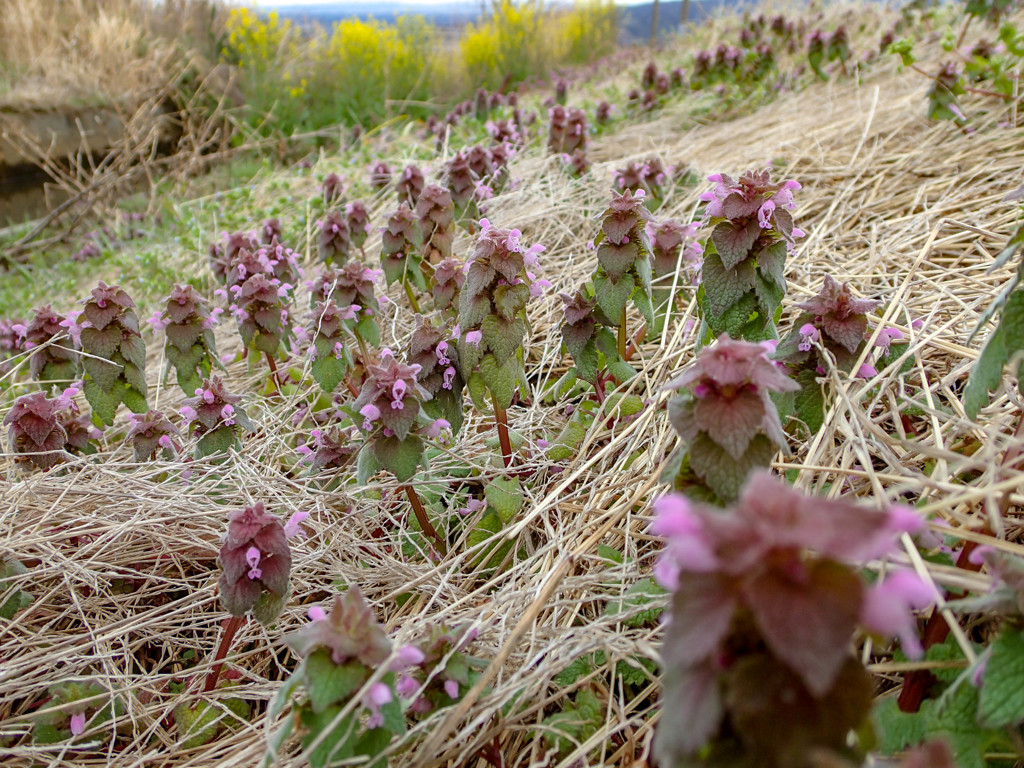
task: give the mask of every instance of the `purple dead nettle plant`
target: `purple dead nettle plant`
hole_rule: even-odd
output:
[[[417,719],[424,719],[431,713],[454,704],[473,686],[482,670],[488,665],[488,661],[471,655],[468,651],[478,634],[476,629],[464,626],[452,629],[434,624],[429,630],[426,637],[417,643],[416,648],[420,649],[419,660],[412,661],[412,654],[408,654],[411,663],[399,675],[394,688],[401,698],[412,701],[408,711]]]
[[[8,426],[8,446],[16,461],[44,471],[50,469],[64,461],[72,448],[83,453],[88,446],[88,440],[96,434],[80,423],[73,397],[79,390],[73,386],[54,398],[47,398],[44,392],[37,392],[17,398],[4,418],[3,425]],[[70,421],[78,429],[86,429],[84,446],[80,440],[76,440],[76,445],[69,445],[69,433],[64,425]]]
[[[426,183],[424,174],[416,165],[409,165],[404,169],[395,186],[398,199],[400,205],[404,203],[411,208],[415,206],[422,191]]]
[[[557,155],[566,154],[571,156],[577,149],[585,150],[588,142],[588,124],[585,111],[581,109],[567,109],[563,106],[559,105],[549,109],[549,127],[548,148],[551,153]]]
[[[508,144],[516,146],[520,146],[524,143],[524,139],[514,121],[510,119],[502,119],[494,121],[488,121],[485,127],[492,140],[497,144]]]
[[[360,306],[353,304],[341,309],[332,299],[325,302],[318,302],[310,314],[310,321],[307,332],[310,343],[311,371],[314,378],[324,392],[332,393],[353,366],[353,361],[350,349],[351,335],[345,321],[356,321]]]
[[[349,235],[352,246],[360,250],[365,258],[363,248],[371,230],[370,215],[365,203],[357,200],[346,204],[344,209],[349,231]]]
[[[620,192],[644,190],[644,205],[652,212],[656,211],[660,206],[666,194],[664,187],[671,177],[673,167],[666,168],[659,158],[655,157],[642,162],[631,162],[623,169],[618,170],[614,179],[613,187]]]
[[[585,151],[578,147],[571,155],[565,154],[562,155],[562,161],[571,176],[576,177],[581,177],[586,175],[589,171],[592,165]]]
[[[460,430],[464,419],[463,391],[465,384],[459,371],[456,334],[448,321],[438,327],[427,318],[417,315],[417,326],[410,339],[407,357],[411,364],[418,365],[417,381],[432,397],[421,404],[424,410],[431,417],[443,420],[456,434]]]
[[[365,442],[358,459],[358,480],[363,485],[378,471],[384,470],[394,475],[409,499],[422,532],[431,538],[441,554],[447,553],[445,542],[430,522],[419,496],[409,482],[425,463],[423,435],[435,437],[449,424],[440,419],[431,419],[420,406],[431,396],[419,383],[420,366],[399,363],[390,349],[383,349],[378,362],[366,362],[366,377],[361,391],[352,406],[357,420],[362,417],[361,428],[365,436]]]
[[[826,274],[821,293],[795,306],[802,311],[794,323],[791,331],[780,341],[774,357],[788,366],[791,376],[801,385],[801,392],[796,401],[796,415],[813,434],[819,430],[824,420],[825,400],[818,379],[833,365],[840,371],[851,373],[855,362],[863,356],[869,329],[867,316],[881,306],[881,301],[855,298],[848,283],[841,284]],[[897,328],[881,330],[876,344],[883,349],[887,357],[892,351],[889,345],[903,340],[903,334]],[[878,374],[869,356],[856,372],[857,377],[868,379]]]
[[[255,428],[240,404],[241,396],[228,392],[219,376],[214,375],[210,379],[204,380],[195,397],[187,400],[179,410],[185,424],[189,425],[190,436],[199,437],[195,452],[196,459],[215,453],[221,453],[240,446],[241,431],[255,432]]]
[[[459,259],[452,257],[435,264],[431,273],[430,284],[433,297],[435,311],[445,314],[457,314],[458,299],[462,285],[465,281],[464,265]]]
[[[423,662],[424,654],[412,645],[395,648],[356,585],[352,586],[343,595],[336,595],[329,613],[316,604],[309,609],[310,623],[286,638],[287,645],[303,659],[269,707],[269,717],[275,718],[291,705],[291,716],[300,729],[302,748],[313,765],[336,765],[339,758],[366,757],[375,765],[385,764],[378,756],[389,747],[393,738],[406,732],[406,722],[396,685],[396,675]],[[271,740],[268,756],[274,758],[284,738],[276,737]],[[279,732],[284,736],[291,733],[292,725]]]
[[[230,233],[224,232],[222,236],[224,241],[223,245],[211,244],[209,250],[209,261],[211,269],[219,282],[223,283],[227,281],[229,269],[242,249],[252,252],[259,250],[259,243],[254,233],[248,232],[240,232]]]
[[[30,357],[29,368],[32,378],[46,387],[46,382],[69,382],[75,378],[77,370],[77,354],[75,348],[75,339],[68,333],[69,323],[65,317],[53,311],[49,304],[35,310],[33,318],[27,325],[17,323],[11,324],[11,329],[18,337],[18,343],[21,350],[32,353]]]
[[[795,239],[803,236],[803,232],[795,227],[791,212],[796,206],[792,193],[801,187],[796,181],[772,182],[769,170],[760,172],[748,171],[736,181],[724,174],[713,174],[707,179],[715,184],[714,188],[702,194],[700,199],[707,203],[702,223],[713,228],[704,243],[702,281],[697,297],[702,323],[698,343],[707,343],[723,333],[751,341],[776,339],[775,316],[785,294],[785,263],[787,255],[795,249]]]
[[[235,635],[250,613],[264,628],[272,625],[280,614],[290,594],[289,580],[292,558],[289,538],[305,536],[300,524],[309,516],[307,512],[296,512],[284,525],[277,516],[267,512],[261,501],[252,506],[229,513],[227,531],[222,540],[219,555],[223,571],[218,584],[222,606],[233,617],[225,623],[224,632],[204,687],[206,693],[215,689],[222,665]]]
[[[327,206],[333,205],[341,201],[344,195],[345,187],[343,179],[336,173],[331,173],[326,176],[321,184],[320,190],[323,203]]]
[[[283,237],[283,231],[280,219],[276,218],[272,218],[264,221],[261,226],[260,230],[261,242],[264,245],[273,245],[282,241]]]
[[[605,125],[611,121],[611,115],[613,111],[613,107],[607,100],[603,100],[595,107],[595,122],[599,125]]]
[[[126,437],[133,449],[135,461],[140,463],[154,460],[158,452],[169,462],[177,458],[179,451],[178,441],[181,437],[179,430],[160,410],[150,410],[145,415],[133,414],[129,417],[131,425]]]
[[[328,264],[340,265],[346,263],[349,259],[352,242],[348,222],[343,212],[339,210],[331,210],[317,223],[318,237],[318,254],[321,261]]]
[[[310,466],[310,471],[315,473],[327,470],[342,468],[348,466],[359,452],[361,443],[359,439],[358,430],[355,426],[343,427],[335,425],[329,428],[312,430],[308,442],[297,447],[296,451],[302,456],[302,461]]]
[[[697,286],[700,282],[700,271],[702,260],[702,247],[697,237],[700,226],[696,221],[686,226],[672,220],[666,220],[658,223],[648,222],[646,229],[651,243],[653,276],[652,298],[655,308],[655,334],[659,335],[663,330],[673,306],[674,291],[686,286]]]
[[[357,261],[351,261],[339,270],[324,268],[315,280],[305,282],[311,293],[311,306],[315,307],[317,302],[333,300],[339,308],[357,307],[353,318],[345,318],[346,324],[356,339],[363,360],[370,359],[367,347],[379,346],[380,334],[377,318],[381,299],[376,295],[376,283],[383,274],[381,270],[372,269]]]
[[[471,161],[469,151],[461,150],[445,166],[444,175],[445,185],[450,193],[455,218],[470,225],[478,219],[480,214],[478,203],[493,196],[493,190],[485,184],[484,180],[490,168],[490,160],[488,155],[482,168],[477,156],[476,168]],[[477,172],[484,170],[483,175]],[[426,194],[428,186],[422,194]]]
[[[427,290],[421,266],[422,259],[421,246],[423,238],[418,218],[414,212],[406,203],[402,203],[399,207],[389,218],[386,226],[382,228],[382,243],[381,262],[388,287],[397,282],[401,283],[414,310],[418,305],[414,289],[422,292]]]
[[[466,280],[460,293],[459,314],[460,333],[457,347],[459,368],[477,407],[484,411],[489,403],[493,407],[505,467],[511,465],[512,453],[506,412],[513,402],[517,389],[528,393],[529,384],[525,374],[523,344],[527,331],[526,307],[530,299],[539,295],[551,284],[533,274],[544,246],[537,244],[526,248],[520,243],[521,231],[493,228],[486,219],[481,221],[482,230],[466,268]]]
[[[71,312],[66,321],[71,337],[76,338],[83,351],[82,364],[84,370],[83,391],[92,408],[94,422],[112,425],[118,406],[123,402],[133,413],[144,413],[149,410],[147,400],[147,384],[145,376],[146,348],[140,333],[135,304],[125,291],[118,286],[109,286],[100,280],[81,312]]]
[[[449,191],[437,185],[432,184],[425,187],[416,206],[415,211],[422,239],[420,267],[425,277],[433,271],[431,267],[451,258],[455,234],[455,213],[452,196]],[[418,305],[411,296],[410,301],[415,311],[419,312]],[[420,290],[426,290],[425,279],[424,284]]]
[[[220,308],[210,309],[206,300],[190,285],[176,284],[165,302],[165,310],[155,312],[148,321],[155,330],[163,330],[166,337],[164,352],[168,371],[173,365],[179,386],[185,394],[193,393],[205,377],[209,376],[213,366],[221,367],[216,351],[213,329],[219,315],[224,311]]]
[[[239,333],[246,347],[264,353],[275,381],[277,372],[275,360],[282,346],[288,347],[290,340],[289,316],[287,305],[291,297],[292,286],[264,274],[255,274],[248,278],[235,294],[230,310],[237,320]]]
[[[701,350],[696,360],[679,376],[664,387],[679,392],[668,404],[669,420],[681,439],[681,444],[668,462],[661,478],[693,498],[722,505],[735,500],[749,475],[757,469],[768,468],[779,449],[789,451],[772,394],[797,391],[800,387],[786,373],[783,367],[770,359],[769,341],[759,344],[731,339],[724,334],[711,346]]]
[[[378,192],[383,191],[391,183],[393,172],[391,166],[385,161],[381,160],[374,163],[369,172],[369,183],[372,189]]]
[[[661,765],[721,765],[812,766],[826,759],[859,765],[869,745],[855,739],[867,725],[875,690],[870,676],[851,651],[858,629],[878,637],[899,635],[905,653],[915,658],[921,655],[912,610],[928,607],[936,597],[935,590],[910,571],[897,571],[870,587],[858,573],[861,565],[896,554],[898,537],[922,528],[923,522],[910,507],[897,506],[882,510],[866,508],[845,500],[807,497],[761,470],[753,475],[735,506],[727,510],[694,505],[681,495],[671,493],[655,502],[652,532],[668,540],[655,568],[656,580],[673,594],[661,652],[664,671],[662,717],[655,735],[654,754]]]
[[[0,318],[0,377],[6,374],[13,368],[9,360],[24,351],[23,344],[23,334],[17,329],[27,330],[25,325],[21,320],[9,318]]]

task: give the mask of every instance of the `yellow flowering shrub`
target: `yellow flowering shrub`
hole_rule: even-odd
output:
[[[279,69],[286,64],[288,58],[297,54],[297,31],[290,20],[281,20],[277,13],[272,11],[264,20],[249,8],[241,7],[230,10],[226,25],[227,37],[224,49],[224,58],[251,72],[267,72],[273,69]]]

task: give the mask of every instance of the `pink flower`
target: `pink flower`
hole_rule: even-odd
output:
[[[195,420],[197,416],[196,411],[192,407],[185,405],[180,408],[179,412],[185,422],[189,423]]]
[[[399,696],[404,699],[411,699],[418,692],[420,685],[418,681],[413,677],[409,675],[401,675],[396,683],[395,689]]]
[[[474,330],[466,333],[465,340],[466,343],[471,344],[478,348],[480,343],[482,340],[482,331],[478,330]]]
[[[372,729],[381,727],[384,723],[384,718],[380,711],[380,707],[389,703],[392,699],[392,694],[390,689],[385,683],[377,682],[370,686],[366,693],[361,700],[363,705],[370,710],[371,714],[367,721],[367,727]]]
[[[262,571],[257,567],[261,559],[261,552],[256,546],[250,546],[247,550],[245,555],[246,561],[250,568],[247,575],[250,580],[255,580],[260,579],[262,575]]]
[[[394,382],[392,386],[392,399],[391,408],[394,410],[400,410],[404,408],[403,400],[407,390],[407,385],[404,380],[401,379]]]
[[[817,328],[808,322],[802,326],[799,330],[801,340],[798,346],[798,350],[806,352],[811,350],[813,342],[817,341],[820,337],[820,333]]]
[[[222,408],[220,412],[221,418],[228,420],[232,418],[234,414],[235,410],[231,404],[225,404]]]
[[[308,512],[301,511],[292,514],[284,526],[284,531],[287,538],[300,537],[305,539],[305,533],[300,526],[309,516]]]
[[[770,200],[762,204],[758,212],[758,220],[759,226],[763,229],[769,229],[772,227],[772,223],[771,219],[774,213],[775,207],[775,203]]]
[[[86,725],[86,715],[82,712],[76,712],[71,715],[70,722],[70,727],[71,733],[75,736],[79,736],[85,731]]]
[[[857,378],[870,379],[876,377],[879,373],[872,365],[865,363],[857,370]]]
[[[326,619],[327,615],[324,609],[319,606],[311,606],[308,610],[307,614],[310,620],[314,622],[318,621],[322,621]]]
[[[447,390],[452,390],[453,386],[453,382],[456,374],[456,369],[450,366],[444,371],[443,376],[442,387]]]
[[[469,515],[482,509],[486,506],[486,502],[472,497],[467,503],[466,507],[458,509],[459,514],[464,515]]]
[[[426,428],[424,434],[430,438],[436,438],[440,435],[442,430],[451,428],[450,422],[442,418],[439,418]]]
[[[902,341],[904,338],[902,332],[895,328],[888,328],[881,331],[875,343],[876,346],[888,349],[893,341]]]
[[[458,698],[459,692],[459,687],[458,682],[452,679],[447,679],[444,684],[444,690],[453,700]]]
[[[367,431],[372,429],[372,423],[381,417],[380,409],[371,403],[364,406],[360,409],[360,413],[364,418],[362,428]]]
[[[400,648],[389,666],[390,670],[397,672],[420,664],[425,660],[425,655],[420,649],[413,645],[405,645]]]
[[[435,352],[439,364],[443,366],[447,366],[450,364],[450,360],[447,356],[448,344],[445,340],[438,343]]]
[[[911,658],[921,658],[923,651],[917,633],[912,611],[924,609],[933,603],[937,596],[933,587],[927,584],[914,571],[904,570],[895,572],[865,592],[860,619],[863,626],[873,633],[886,636],[898,636],[905,654]]]

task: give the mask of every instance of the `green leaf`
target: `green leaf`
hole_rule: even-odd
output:
[[[115,387],[121,376],[122,366],[106,360],[88,357],[82,357],[82,363],[86,380],[92,378],[103,390],[110,391]]]
[[[905,713],[900,710],[895,696],[889,696],[875,706],[873,715],[876,725],[876,734],[879,742],[878,749],[883,755],[891,755],[923,742],[927,716],[934,702],[926,701],[922,707],[922,711],[915,713]]]
[[[571,664],[556,675],[553,679],[556,684],[563,687],[567,687],[572,685],[586,676],[593,672],[594,668],[590,655],[585,655],[577,658]]]
[[[577,454],[577,450],[584,440],[589,428],[589,424],[575,418],[566,423],[559,435],[546,452],[547,458],[552,461],[561,461],[569,459]]]
[[[749,475],[756,469],[769,467],[778,450],[777,446],[765,435],[759,434],[752,439],[746,451],[738,461],[733,459],[725,450],[714,442],[704,433],[699,433],[688,450],[690,467],[708,486],[717,495],[727,502],[734,501],[738,496]]]
[[[783,287],[771,281],[765,280],[759,272],[755,272],[755,280],[754,289],[757,300],[760,307],[765,316],[771,316],[781,304],[784,296],[784,291]]]
[[[483,341],[491,351],[498,366],[504,365],[516,352],[521,347],[526,331],[525,323],[521,319],[517,318],[510,322],[495,315],[490,315],[483,320],[481,327]]]
[[[117,409],[121,401],[121,394],[124,390],[124,385],[115,380],[113,388],[105,388],[91,377],[86,376],[83,383],[83,392],[92,409],[94,417],[98,418],[104,425],[111,426],[114,422]]]
[[[709,323],[713,325],[713,319],[721,316],[741,299],[754,285],[755,269],[750,261],[741,262],[735,269],[726,269],[722,262],[721,257],[716,254],[709,254],[705,256],[702,268],[702,285],[704,289],[711,317],[707,318]]]
[[[750,256],[750,251],[760,234],[760,228],[758,222],[752,217],[744,226],[738,227],[729,220],[720,222],[713,230],[711,238],[718,256],[724,269],[732,270]]]
[[[16,577],[29,573],[27,569],[20,561],[14,559],[0,561],[0,618],[8,621],[12,620],[17,612],[29,606],[33,601],[33,596],[29,593],[13,586],[13,582]]]
[[[323,391],[332,393],[344,377],[348,367],[343,359],[337,358],[331,354],[316,357],[311,366],[312,375]]]
[[[977,723],[978,693],[971,685],[964,681],[946,691],[937,702],[926,723],[924,735],[925,739],[945,739],[951,748],[957,768],[985,768],[986,762],[984,755],[986,747],[992,740],[991,735],[980,729]]]
[[[364,341],[369,347],[378,347],[380,344],[380,333],[379,328],[374,318],[369,316],[363,316],[354,326],[354,333]]]
[[[610,600],[604,612],[610,617],[627,616],[621,620],[624,625],[631,627],[653,626],[658,620],[664,611],[666,590],[657,584],[652,578],[648,577],[641,580],[630,586],[621,597]],[[637,611],[638,609],[648,605],[656,601],[663,604]]]
[[[795,378],[801,389],[795,394],[794,405],[796,416],[805,424],[812,435],[817,434],[824,422],[824,416],[825,400],[821,384],[817,382],[817,376],[814,370],[805,369],[800,371]]]
[[[972,367],[963,395],[963,403],[965,411],[970,418],[976,418],[979,411],[989,400],[989,392],[998,389],[1002,379],[1002,372],[1008,356],[1003,328],[1001,324],[989,337],[979,357]]]
[[[122,399],[126,407],[134,413],[139,414],[145,414],[149,409],[148,402],[144,391],[140,391],[136,388],[131,386],[126,386],[121,393]]]
[[[634,304],[645,320],[649,328],[654,326],[654,309],[651,297],[649,291],[645,291],[642,287],[638,286],[633,292],[632,299]]]
[[[484,494],[489,506],[497,512],[501,519],[503,524],[507,524],[517,516],[525,505],[525,499],[519,480],[498,478],[493,480],[484,487]]]
[[[784,275],[787,250],[785,241],[779,241],[761,250],[757,255],[756,259],[758,271],[763,278],[776,284],[785,292],[785,279]]]
[[[982,725],[993,727],[1015,725],[1024,720],[1024,633],[1016,628],[1006,625],[991,645],[991,655],[985,667],[979,701],[979,720]]]
[[[351,713],[345,717],[331,730],[315,749],[308,749],[331,724],[341,711],[341,707],[333,706],[318,714],[311,708],[302,708],[300,716],[301,725],[306,732],[302,739],[304,753],[312,768],[327,768],[353,756],[357,736],[360,732],[355,713]]]
[[[196,444],[196,457],[200,458],[217,453],[225,453],[239,444],[238,438],[232,426],[222,426],[203,435]]]
[[[600,274],[596,275],[594,279],[595,294],[598,305],[608,318],[617,323],[635,288],[635,280],[632,274],[626,273],[617,284],[612,282],[608,276]]]
[[[342,665],[334,664],[329,651],[319,650],[305,660],[309,699],[314,711],[320,713],[331,705],[347,701],[354,692],[358,691],[367,678],[367,669],[360,663],[355,661]]]
[[[423,454],[424,446],[422,441],[417,435],[408,435],[405,440],[400,440],[395,436],[377,438],[373,444],[373,450],[374,456],[382,468],[394,474],[398,482],[405,482],[414,477],[423,460]]]
[[[495,510],[489,507],[477,525],[467,536],[467,544],[470,549],[491,539],[491,543],[483,547],[480,552],[473,559],[474,567],[483,565],[483,570],[492,570],[500,565],[512,547],[514,542],[510,541],[501,541],[500,537],[495,536],[502,530],[502,520]]]
[[[518,360],[514,357],[505,361],[504,365],[499,365],[493,354],[485,354],[481,360],[478,367],[480,376],[500,408],[507,409],[511,404],[513,400],[518,377]]]
[[[382,468],[375,456],[371,445],[366,445],[360,450],[357,460],[357,482],[362,485],[366,485],[369,481],[371,477],[378,473]]]

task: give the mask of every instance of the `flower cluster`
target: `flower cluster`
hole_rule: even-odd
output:
[[[113,423],[118,405],[123,402],[134,413],[143,413],[148,410],[145,372],[146,350],[139,328],[139,320],[135,310],[135,304],[125,291],[118,286],[107,286],[102,280],[86,302],[79,317],[69,318],[75,327],[71,328],[72,336],[78,335],[83,350],[82,363],[84,371],[83,390],[96,418],[109,425]]]
[[[408,711],[419,720],[435,711],[453,704],[475,683],[487,662],[469,654],[468,650],[478,634],[475,629],[461,627],[452,629],[442,626],[432,626],[426,639],[419,642],[416,647],[418,658],[406,651],[407,656],[412,662],[399,674],[395,687],[396,691],[401,698],[412,701]]]
[[[155,410],[150,410],[144,415],[131,414],[131,426],[127,434],[127,439],[132,445],[135,461],[140,463],[155,459],[157,452],[161,452],[165,459],[172,460],[176,458],[177,450],[173,439],[182,437],[176,426],[168,420],[162,412]]]
[[[651,243],[653,275],[657,279],[671,283],[673,276],[685,265],[693,285],[699,284],[703,250],[696,238],[700,223],[694,222],[687,226],[673,220],[666,220],[659,223],[650,222],[647,226],[647,233]]]
[[[25,330],[25,324],[16,319],[0,318],[0,375],[4,374],[9,370],[9,366],[5,361],[23,351],[22,336],[16,329]]]
[[[318,764],[313,755],[329,755],[331,760],[360,756],[374,758],[389,745],[392,737],[405,732],[405,720],[395,688],[395,674],[421,661],[424,655],[412,645],[393,651],[391,642],[366,603],[358,587],[353,586],[343,595],[336,596],[329,614],[317,605],[309,609],[310,623],[285,639],[288,645],[304,659],[290,680],[289,691],[299,682],[305,691],[305,698],[293,706],[303,729],[301,740],[311,762]],[[340,723],[336,722],[343,708],[358,694],[360,706]],[[387,669],[377,682],[369,683],[372,675],[383,667]],[[330,735],[323,731],[334,726]]]
[[[485,393],[489,391],[496,407],[503,410],[511,406],[517,386],[528,387],[523,366],[523,343],[526,333],[525,309],[530,298],[539,294],[546,282],[538,280],[531,270],[536,268],[543,245],[534,245],[527,248],[520,243],[521,233],[517,230],[493,228],[486,219],[481,221],[482,230],[466,268],[466,279],[460,294],[459,311],[459,326],[462,332],[457,345],[459,368],[478,407],[485,407]]]
[[[382,191],[391,183],[393,171],[389,164],[383,160],[375,163],[371,168],[369,172],[369,183],[372,189],[376,191]]]
[[[415,211],[422,240],[420,269],[424,269],[427,264],[434,265],[451,258],[455,232],[455,210],[453,204],[453,194],[448,190],[438,185],[432,184],[424,188],[415,207]]]
[[[549,125],[548,148],[551,153],[557,155],[566,154],[572,156],[577,149],[585,150],[588,142],[588,135],[589,127],[585,111],[581,109],[567,109],[560,104],[549,109]]]
[[[77,367],[77,355],[75,351],[75,338],[66,332],[74,322],[69,322],[65,317],[54,312],[48,304],[35,310],[32,320],[26,325],[15,323],[9,327],[17,336],[17,343],[21,350],[27,351],[34,350],[29,363],[31,377],[40,383],[69,381],[75,378]]]
[[[425,412],[435,419],[440,419],[457,434],[464,420],[463,406],[463,390],[465,385],[459,369],[459,361],[455,335],[449,325],[435,326],[429,319],[417,316],[417,326],[410,339],[407,356],[410,363],[418,367],[417,380],[431,398],[422,404]]]
[[[277,516],[267,513],[261,501],[252,506],[229,514],[227,531],[219,552],[223,572],[218,582],[221,601],[225,609],[234,616],[242,617],[251,612],[262,625],[270,626],[280,614],[289,593],[289,579],[292,557],[285,526]],[[287,524],[297,531],[300,520],[294,518]],[[304,518],[308,513],[296,513]]]
[[[581,177],[586,175],[589,171],[592,165],[585,151],[578,147],[571,156],[567,154],[562,155],[562,161],[570,175],[574,177]]]
[[[352,356],[349,347],[349,337],[345,322],[355,320],[360,309],[359,305],[353,304],[343,309],[330,299],[325,302],[318,302],[310,314],[310,322],[307,333],[311,341],[310,355],[312,359],[311,368],[312,375],[324,392],[333,392],[353,364]]]
[[[350,258],[351,242],[351,233],[347,219],[342,211],[332,210],[327,213],[324,218],[318,221],[316,225],[318,230],[318,254],[321,261],[330,264],[344,264]]]
[[[264,221],[260,229],[261,243],[265,245],[275,246],[281,242],[283,238],[283,231],[282,224],[279,218],[271,218]]]
[[[381,263],[388,286],[396,282],[406,285],[412,284],[419,290],[425,290],[425,285],[420,265],[422,261],[421,250],[422,236],[418,218],[408,204],[402,203],[388,219],[386,226],[382,230],[382,242]]]
[[[255,429],[244,410],[239,404],[241,396],[232,394],[227,391],[221,378],[217,376],[213,376],[196,389],[194,398],[187,399],[179,411],[186,424],[190,425],[190,434],[199,438],[196,448],[196,457],[200,458],[213,453],[224,452],[239,445],[239,434],[242,428],[252,433]]]
[[[168,365],[175,368],[177,381],[183,392],[192,393],[201,383],[202,379],[209,376],[213,365],[218,362],[213,331],[217,316],[224,311],[218,308],[211,311],[205,299],[190,285],[176,284],[165,302],[165,310],[156,312],[148,321],[157,330],[164,330],[166,337],[164,352]]]
[[[801,187],[796,181],[772,182],[769,171],[747,172],[737,181],[722,173],[707,177],[716,187],[700,196],[707,203],[703,222],[712,226],[712,232],[705,242],[701,289],[698,293],[699,309],[710,338],[727,331],[732,337],[756,341],[776,338],[774,315],[785,294],[785,261],[788,252],[794,248],[794,239],[804,236],[794,225],[790,211],[796,208],[792,193]]]
[[[8,427],[8,444],[17,461],[27,463],[40,470],[48,470],[62,462],[68,435],[59,419],[59,413],[68,407],[67,399],[63,397],[49,399],[42,391],[19,397],[5,416],[3,424]]]
[[[921,528],[922,522],[909,507],[870,510],[847,501],[806,497],[763,471],[754,475],[734,507],[726,510],[691,505],[683,496],[672,494],[657,500],[651,532],[668,540],[654,571],[658,582],[673,593],[662,653],[664,668],[663,718],[655,735],[654,754],[661,765],[689,764],[699,751],[730,755],[743,764],[809,765],[808,755],[848,755],[852,736],[865,722],[871,707],[874,687],[867,672],[851,653],[851,642],[858,627],[879,635],[900,634],[908,654],[920,650],[906,640],[915,636],[912,608],[924,608],[935,594],[911,572],[898,573],[869,589],[855,567],[895,552],[898,535]]]
[[[767,345],[734,340],[723,334],[713,346],[705,347],[691,366],[665,387],[671,390],[685,390],[669,402],[669,420],[684,442],[669,467],[676,488],[706,500],[730,502],[736,499],[747,476],[757,468],[769,466],[779,448],[787,450],[787,444],[771,394],[795,391],[800,388],[769,356]]]
[[[645,206],[652,212],[657,210],[665,196],[664,186],[669,179],[673,169],[664,166],[660,158],[654,157],[642,162],[631,162],[623,169],[617,170],[613,185],[618,192],[623,192],[643,190]]]
[[[461,288],[465,280],[465,274],[462,262],[456,258],[449,258],[435,264],[431,273],[430,281],[435,310],[443,313],[457,306]]]
[[[415,206],[426,183],[424,173],[416,165],[409,165],[404,169],[396,183],[395,188],[400,206],[403,202],[411,208]]]
[[[257,273],[248,278],[235,293],[233,302],[230,308],[238,323],[238,330],[244,344],[269,356],[275,356],[283,343],[287,343],[288,328],[286,304],[292,285],[282,284],[278,279],[262,273]]]
[[[332,172],[323,179],[320,189],[322,198],[325,205],[331,205],[340,201],[344,195],[345,188],[343,179],[336,173]]]
[[[400,364],[389,349],[383,349],[379,363],[366,363],[366,378],[358,398],[354,401],[353,410],[362,418],[361,427],[367,437],[367,445],[364,451],[369,451],[377,466],[392,473],[403,483],[414,475],[423,459],[423,444],[417,428],[422,403],[430,398],[429,394],[417,381],[421,366]]]
[[[377,311],[379,300],[376,294],[376,282],[381,277],[382,271],[369,268],[357,261],[350,261],[339,271],[326,266],[315,280],[305,282],[311,293],[311,307],[315,307],[317,303],[332,300],[340,307],[355,307],[355,321],[348,320],[349,326],[355,336],[371,346],[377,346],[379,342],[379,328],[377,324]]]
[[[359,446],[355,427],[335,427],[327,431],[315,429],[311,432],[310,439],[306,444],[298,446],[296,450],[303,457],[303,461],[308,464],[313,472],[345,467],[349,464],[358,452]]]
[[[232,264],[243,250],[253,253],[258,250],[259,244],[256,237],[252,232],[223,233],[224,246],[214,243],[209,246],[209,261],[211,269],[220,283],[226,282]]]

